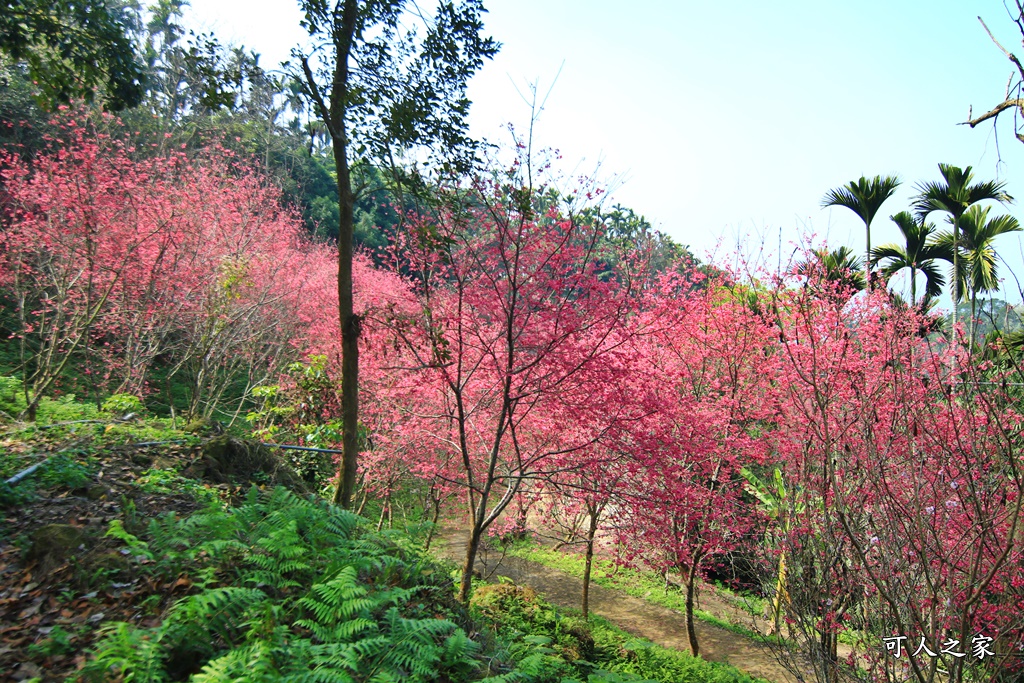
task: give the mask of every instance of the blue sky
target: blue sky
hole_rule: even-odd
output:
[[[506,122],[525,129],[531,112],[518,93],[535,83],[542,95],[552,88],[535,128],[536,146],[558,148],[563,172],[594,174],[617,186],[610,200],[630,207],[698,254],[754,250],[762,237],[773,252],[781,234],[786,257],[803,234],[863,250],[864,236],[860,220],[846,209],[820,209],[824,192],[861,175],[898,174],[905,183],[872,225],[874,245],[900,237],[887,216],[907,207],[917,181],[938,179],[938,162],[974,167],[978,179],[1001,178],[1018,201],[1008,211],[1024,221],[1024,146],[1014,138],[1010,119],[1001,125],[998,140],[1003,162],[998,166],[993,126],[959,127],[972,104],[976,114],[1001,101],[1012,66],[989,39],[976,18],[980,14],[1005,46],[1020,51],[1021,37],[998,0],[901,0],[748,2],[658,1],[490,0],[486,30],[504,46],[471,83],[473,135],[507,143]],[[296,3],[286,0],[194,0],[190,22],[262,54],[267,66],[287,58],[290,48],[303,39]],[[1024,281],[1024,255],[1018,235],[1003,237],[999,251]],[[1011,277],[1009,299],[1021,301]]]

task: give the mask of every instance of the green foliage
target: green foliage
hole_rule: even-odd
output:
[[[172,429],[169,425],[170,421],[162,419],[150,419],[143,422],[117,423],[106,425],[98,438],[98,443],[107,446],[144,442],[177,442],[183,445],[196,445],[201,441],[200,437],[194,434],[184,433],[177,429]]]
[[[137,478],[135,484],[141,490],[147,493],[170,495],[181,493],[187,493],[200,503],[214,503],[220,499],[218,492],[212,487],[202,484],[195,480],[181,476],[177,471],[170,469],[150,468]]]
[[[159,629],[140,629],[124,622],[117,622],[102,629],[103,637],[102,644],[95,657],[85,668],[83,672],[87,680],[98,681],[109,680],[109,672],[118,670],[124,683],[161,683],[169,679],[163,668],[164,653],[158,641]]]
[[[692,657],[687,654],[662,648],[649,644],[635,641],[628,646],[627,655],[624,660],[614,665],[614,670],[619,673],[633,674],[665,683],[741,683],[751,681],[749,677],[733,667],[710,664],[703,659]]]
[[[262,438],[287,440],[298,439],[307,446],[315,448],[337,448],[342,440],[342,423],[334,417],[340,411],[338,383],[327,373],[327,356],[311,355],[306,362],[291,363],[286,369],[295,384],[287,389],[274,385],[259,388],[252,393],[262,404],[247,414],[246,419],[255,429],[254,433]],[[287,450],[281,455],[303,479],[311,484],[324,485],[337,471],[331,454],[312,451]]]
[[[34,95],[37,91],[25,64],[12,64],[9,60],[0,55],[0,121],[20,123],[16,126],[0,126],[0,147],[13,154],[29,159],[41,149],[45,147],[45,136],[51,132],[47,114],[43,111]],[[7,358],[0,350],[0,373],[18,365],[16,358]],[[0,314],[0,321],[5,321],[8,315],[13,316],[15,305],[8,300],[0,302],[0,311],[5,308],[10,312],[6,315]]]
[[[146,414],[146,409],[139,398],[126,394],[114,395],[105,400],[100,410],[95,404],[78,401],[72,392],[58,398],[42,397],[37,412],[36,425],[46,425],[61,422],[75,422],[87,420],[109,420],[111,415],[120,416],[127,413]],[[5,416],[16,418],[27,407],[22,381],[16,377],[0,375],[0,420]],[[179,432],[168,429],[166,423],[160,420],[152,420],[143,425],[135,423],[114,426],[113,431],[119,434],[133,434],[137,440],[153,440],[174,438],[180,436]],[[0,341],[0,350],[4,349],[4,342]]]
[[[21,381],[14,377],[4,376],[0,376],[0,410],[8,416],[13,417],[19,414],[25,407],[22,385]]]
[[[94,405],[77,401],[74,394],[66,394],[58,398],[43,397],[40,401],[37,413],[37,424],[49,424],[60,422],[93,419],[98,419],[102,417]]]
[[[120,416],[131,413],[138,415],[144,412],[145,408],[141,400],[136,396],[129,394],[114,394],[105,400],[102,404],[102,411]]]
[[[29,71],[41,92],[41,99],[51,105],[78,97],[91,101],[96,91],[100,90],[107,105],[115,110],[133,106],[141,100],[143,72],[127,33],[128,19],[120,3],[102,1],[81,3],[70,0],[12,0],[6,3],[0,17],[0,51],[7,53],[15,60],[27,63]]]
[[[125,530],[121,521],[116,519],[111,521],[106,536],[122,541],[136,558],[140,556],[150,560],[153,560],[153,554],[149,549],[147,544]]]
[[[5,480],[0,480],[0,508],[14,508],[28,502],[31,498],[31,494],[24,486],[20,486],[7,484]]]
[[[33,474],[40,487],[45,489],[58,488],[65,488],[71,490],[82,488],[90,482],[96,470],[96,464],[89,459],[82,457],[76,459],[72,454],[64,453],[54,456]]]
[[[107,535],[123,541],[134,556],[150,560],[141,567],[170,576],[180,573],[207,577],[205,590],[177,601],[159,628],[148,631],[124,624],[110,625],[87,671],[96,678],[119,675],[125,680],[155,681],[180,679],[191,672],[193,681],[406,681],[465,680],[476,668],[475,655],[480,647],[450,620],[436,617],[437,608],[426,608],[428,593],[436,604],[439,597],[451,593],[451,585],[431,583],[423,561],[379,538],[362,532],[356,516],[320,501],[306,500],[280,488],[266,495],[252,489],[244,505],[230,510],[212,508],[181,521],[170,515],[151,522],[144,541],[128,533],[119,522],[112,523]]]
[[[27,466],[22,460],[0,460],[0,507],[11,508],[29,501],[34,497],[36,489],[60,489],[71,490],[83,488],[91,481],[96,469],[96,462],[92,459],[69,452],[58,454],[43,462],[39,468],[13,485],[7,484],[5,480]]]
[[[606,265],[605,277],[611,277],[625,254],[636,250],[647,254],[649,274],[655,274],[678,268],[697,268],[701,265],[686,246],[678,244],[669,236],[655,229],[647,219],[630,208],[615,204],[610,211],[605,212],[598,207],[586,207],[580,213],[581,220],[602,224],[604,228],[600,247],[602,260]]]
[[[603,619],[593,616],[587,623],[574,611],[559,610],[539,598],[529,589],[506,584],[482,586],[475,592],[472,603],[477,614],[493,622],[499,637],[507,643],[505,652],[498,654],[515,662],[515,668],[483,680],[489,683],[661,683],[751,683],[751,678],[731,666],[709,662],[635,638]]]
[[[31,657],[43,658],[61,655],[73,652],[76,648],[70,643],[71,635],[59,625],[52,627],[47,638],[37,643],[30,645],[27,650]]]

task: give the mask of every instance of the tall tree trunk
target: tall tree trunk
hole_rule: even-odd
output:
[[[953,339],[955,339],[955,330],[958,320],[958,306],[960,295],[960,286],[958,266],[959,262],[958,252],[959,248],[959,217],[954,215],[953,222],[953,278],[952,295],[954,307],[952,321],[954,330]],[[954,354],[950,354],[951,358]]]
[[[916,311],[916,281],[917,269],[913,266],[911,266],[911,308]]]
[[[872,288],[871,275],[871,242],[870,221],[865,221],[866,231],[866,247],[865,270],[865,292],[870,293]]]
[[[977,300],[977,293],[972,290],[971,299],[971,318],[969,324],[969,348],[973,352],[975,340],[977,324],[976,320],[977,320],[976,306]]]
[[[342,461],[334,503],[350,510],[355,486],[358,455],[358,341],[360,334],[360,317],[354,314],[352,274],[354,203],[348,154],[348,140],[346,115],[349,104],[349,59],[356,34],[356,27],[359,17],[359,0],[344,0],[335,7],[333,27],[330,32],[335,51],[335,62],[328,103],[324,101],[308,59],[302,56],[302,68],[308,87],[321,119],[330,133],[337,177],[337,188],[339,201],[338,264],[338,290],[339,322],[342,341]]]
[[[340,209],[338,244],[338,283],[339,313],[342,341],[342,364],[341,373],[342,391],[341,404],[343,433],[342,458],[339,485],[333,502],[346,509],[350,508],[356,479],[358,455],[358,342],[360,334],[360,317],[354,314],[352,273],[354,204],[346,145],[334,143],[335,164],[338,170],[338,189]]]

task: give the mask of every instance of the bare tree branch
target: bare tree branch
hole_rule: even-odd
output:
[[[958,125],[970,125],[972,128],[981,123],[997,116],[1004,111],[1016,107],[1021,109],[1024,114],[1024,98],[1010,98],[1005,100],[989,111],[977,117],[974,117]]]
[[[1013,89],[1014,74],[1011,74],[1008,84],[1004,101],[977,117],[973,117],[973,110],[969,109],[968,120],[959,125],[968,125],[973,128],[982,122],[995,119],[1004,111],[1016,109],[1024,116],[1024,98],[1014,98],[1010,96]],[[978,16],[978,20],[991,40],[1015,67],[1017,73],[1020,77],[1017,88],[1024,82],[1024,65],[1016,55],[1005,48],[994,35],[982,18]],[[1024,6],[1017,1],[1018,15],[1014,20],[1023,37],[1024,35]],[[1024,143],[1024,133],[1019,132],[1015,126],[1015,137]]]
[[[982,18],[978,16],[979,21],[992,41],[1016,67],[1023,79],[1024,77],[1024,66],[1014,54],[1010,52],[995,38],[993,34],[987,26]]]

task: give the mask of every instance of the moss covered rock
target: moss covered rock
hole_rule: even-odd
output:
[[[84,546],[88,540],[87,533],[83,528],[65,524],[49,524],[35,530],[30,537],[31,543],[26,557],[30,561],[35,561],[45,570],[58,566]]]

